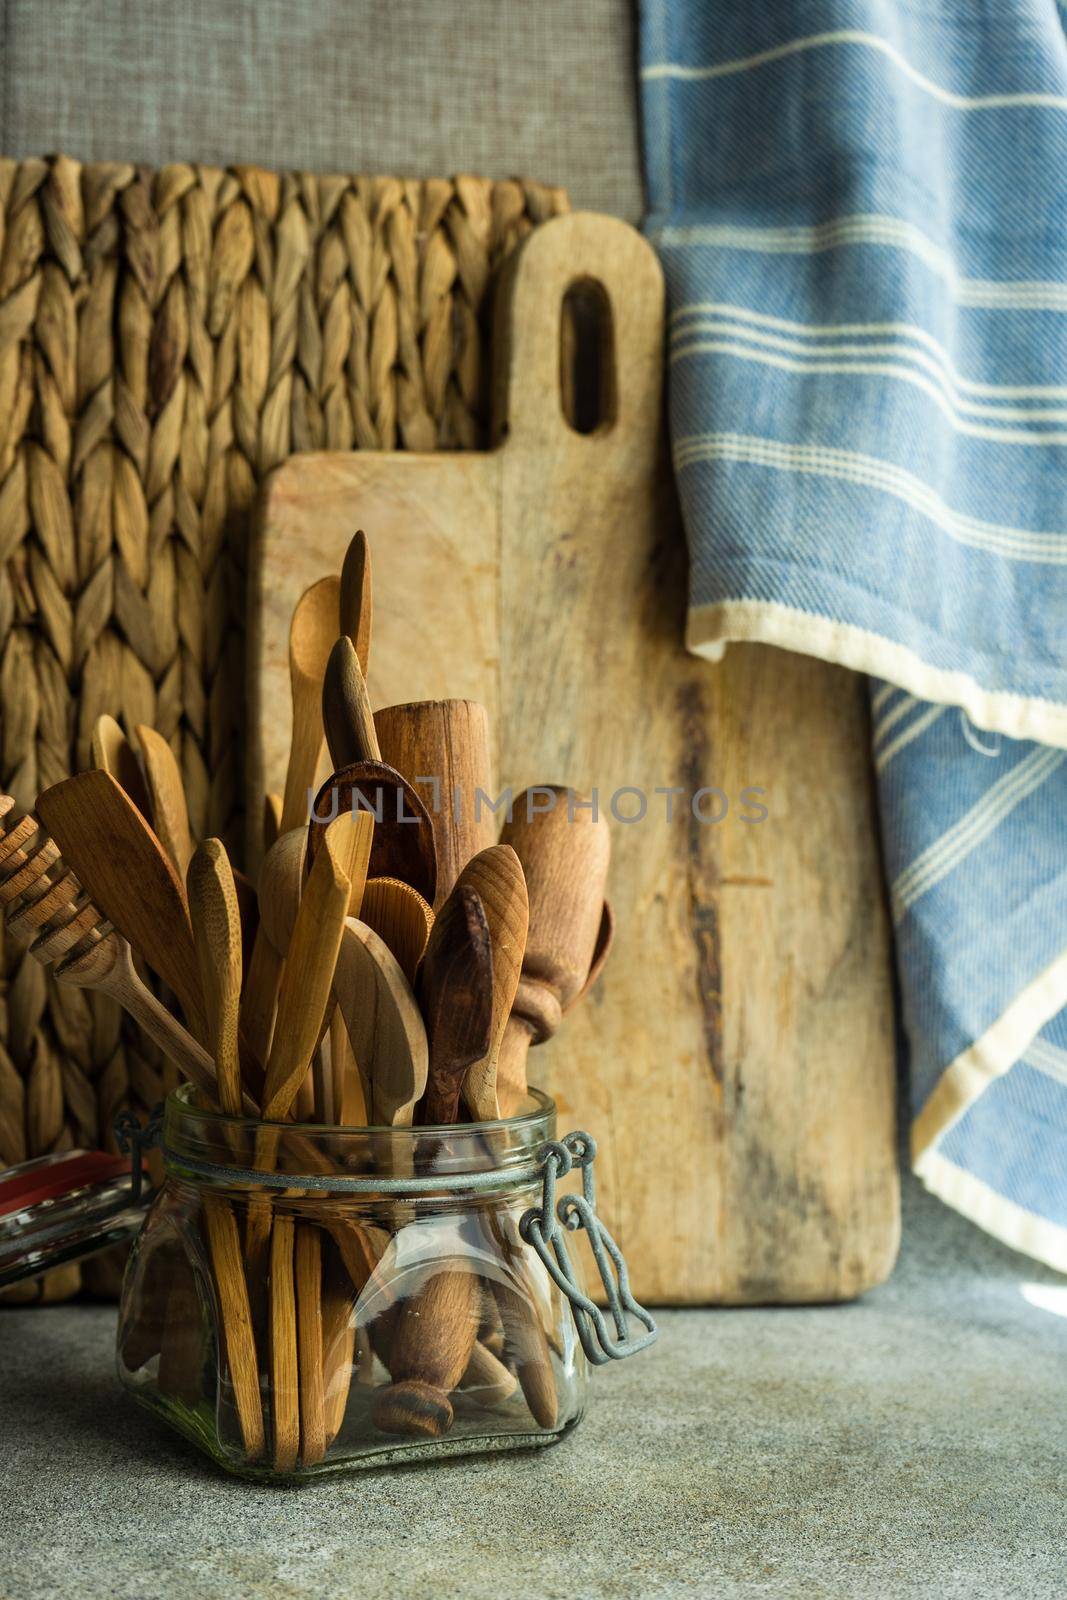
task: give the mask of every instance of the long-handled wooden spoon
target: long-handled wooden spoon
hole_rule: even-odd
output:
[[[339,613],[340,631],[350,638],[356,650],[362,672],[365,678],[368,671],[373,608],[370,551],[365,533],[358,529],[350,542],[345,555],[340,578]]]
[[[186,798],[181,773],[171,747],[164,737],[151,727],[141,724],[136,729],[151,800],[151,815],[155,831],[181,878],[184,882],[193,852],[193,847]]]
[[[301,597],[294,609],[290,629],[290,666],[293,726],[289,760],[283,797],[281,828],[282,832],[306,822],[308,792],[313,787],[323,744],[321,698],[326,662],[337,635],[340,585],[337,577],[328,577],[311,586]]]
[[[496,1084],[499,1050],[519,982],[528,929],[528,896],[523,870],[514,851],[504,843],[482,850],[462,871],[458,883],[475,889],[484,907],[492,945],[493,1017],[490,1047],[485,1056],[469,1068],[461,1088],[464,1100],[476,1120],[494,1120],[500,1116]]]
[[[347,919],[334,975],[334,990],[343,1016],[375,1126],[410,1126],[415,1106],[426,1087],[428,1056],[426,1032],[414,994],[394,956],[378,935],[356,918]]]
[[[491,938],[484,907],[473,886],[460,884],[453,890],[434,923],[419,974],[418,985],[429,1045],[429,1063],[426,1096],[418,1119],[424,1124],[450,1124],[457,1120],[462,1083],[472,1063],[483,1060],[492,1048],[493,1020],[493,959]]]
[[[150,797],[136,753],[114,717],[103,713],[94,724],[90,744],[90,759],[93,767],[109,772],[126,792],[145,818],[151,823],[153,815]]]
[[[483,1057],[491,1043],[493,1016],[492,952],[488,923],[478,895],[470,886],[459,883],[448,898],[434,924],[419,978],[431,1048],[429,1084],[423,1120],[446,1123],[456,1119],[460,1084],[472,1060]],[[375,1424],[385,1431],[436,1437],[450,1428],[454,1413],[449,1396],[469,1368],[481,1319],[480,1291],[476,1277],[466,1269],[436,1272],[424,1288],[396,1308],[391,1323],[387,1361],[392,1382],[375,1403]]]

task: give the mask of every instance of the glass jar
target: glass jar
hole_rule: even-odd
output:
[[[554,1443],[577,1424],[585,1407],[589,1354],[611,1342],[601,1313],[585,1295],[571,1260],[543,1214],[548,1151],[553,1220],[555,1179],[569,1164],[568,1147],[555,1143],[555,1106],[534,1090],[523,1113],[505,1121],[438,1128],[342,1129],[231,1118],[199,1109],[187,1086],[167,1101],[163,1133],[166,1180],[151,1206],[126,1270],[118,1337],[119,1375],[130,1392],[232,1472],[261,1479],[300,1478],[338,1469]],[[613,1243],[602,1233],[593,1248],[601,1265],[603,1241],[621,1268]],[[630,1308],[654,1337],[654,1323],[626,1296]]]

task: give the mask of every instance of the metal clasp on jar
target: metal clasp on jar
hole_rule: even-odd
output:
[[[543,1184],[541,1207],[528,1209],[519,1223],[521,1236],[534,1249],[559,1289],[568,1298],[582,1347],[591,1364],[598,1365],[635,1354],[655,1341],[659,1330],[651,1314],[634,1299],[629,1287],[628,1273],[622,1252],[596,1214],[594,1168],[596,1141],[586,1132],[576,1131],[545,1145],[541,1153]],[[603,1312],[579,1287],[563,1231],[586,1231],[616,1329],[613,1337]],[[582,1173],[582,1196],[569,1194],[556,1199],[557,1181],[579,1166]],[[647,1331],[631,1337],[627,1314],[632,1315]]]

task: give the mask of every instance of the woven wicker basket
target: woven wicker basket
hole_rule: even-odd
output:
[[[488,385],[483,335],[494,269],[536,222],[568,208],[565,193],[534,184],[473,179],[412,181],[177,165],[155,170],[58,158],[0,162],[0,786],[30,808],[38,791],[86,764],[90,731],[100,712],[156,727],[169,739],[182,766],[194,832],[239,839],[242,760],[244,555],[249,511],[261,477],[290,453],[308,449],[477,447],[485,442]],[[40,965],[9,941],[0,948],[0,1165],[73,1145],[105,1143],[116,1108],[154,1104],[161,1090],[161,1062],[108,999],[54,984]],[[32,1293],[58,1299],[77,1290],[83,1274],[74,1266],[58,1272]],[[106,1292],[114,1287],[114,1270],[87,1265],[86,1285]]]

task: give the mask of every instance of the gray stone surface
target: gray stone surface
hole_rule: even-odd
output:
[[[549,1451],[352,1476],[293,1490],[231,1482],[124,1398],[112,1373],[113,1310],[79,1307],[0,1313],[0,1429],[6,1469],[0,1508],[0,1595],[5,1600],[236,1600],[240,1597],[419,1596],[460,1600],[730,1596],[1059,1600],[1067,1590],[1067,1318],[1028,1303],[1024,1283],[1059,1290],[1067,1313],[1065,1281],[987,1239],[906,1182],[905,1247],[895,1278],[857,1305],[824,1309],[664,1312],[661,1343],[651,1352],[595,1376],[590,1412],[575,1436]]]

